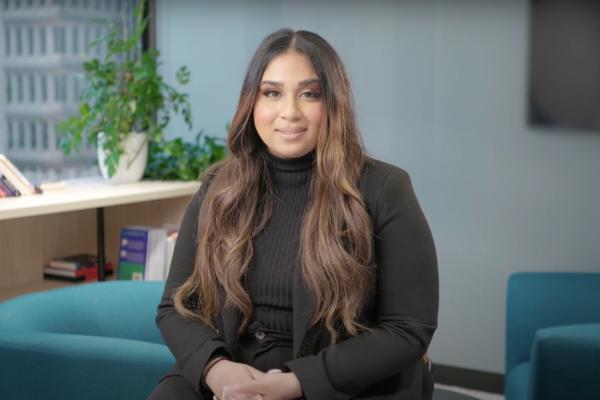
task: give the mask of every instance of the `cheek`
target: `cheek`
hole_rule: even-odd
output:
[[[306,118],[311,122],[309,123],[316,125],[320,125],[324,108],[323,104],[321,103],[317,103],[319,104],[315,104],[306,110],[305,113]]]
[[[270,107],[266,106],[260,102],[257,102],[254,108],[254,121],[258,130],[260,125],[261,126],[269,125],[273,123],[276,117],[275,111]]]

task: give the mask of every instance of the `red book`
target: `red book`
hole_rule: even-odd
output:
[[[60,268],[56,268],[49,266],[44,267],[44,278],[49,279],[54,279],[72,281],[98,281],[98,271],[97,264],[91,265],[85,266],[72,270]],[[111,262],[107,262],[105,265],[105,275],[108,276],[113,273],[113,266]]]

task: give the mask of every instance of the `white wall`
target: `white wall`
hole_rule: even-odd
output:
[[[504,370],[505,291],[508,274],[518,271],[600,271],[600,177],[600,133],[560,131],[547,132],[526,126],[528,0],[334,1],[225,1],[221,2],[178,0],[157,3],[157,44],[163,55],[163,70],[172,82],[176,67],[186,64],[192,71],[191,97],[195,126],[223,136],[225,124],[233,116],[247,63],[263,36],[281,27],[312,30],[324,36],[337,49],[351,75],[360,125],[369,153],[408,170],[432,229],[438,250],[441,290],[439,328],[432,343],[431,354],[436,363],[500,373]],[[184,134],[183,124],[172,124],[171,135]]]

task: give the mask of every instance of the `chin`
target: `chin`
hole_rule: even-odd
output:
[[[276,156],[282,158],[298,158],[303,156],[307,154],[312,150],[310,149],[274,149],[270,151]]]

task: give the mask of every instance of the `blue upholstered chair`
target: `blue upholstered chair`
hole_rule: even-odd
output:
[[[516,273],[509,278],[507,297],[506,366],[505,385],[505,400],[529,400],[600,399],[600,273]]]
[[[0,399],[6,400],[19,399],[99,399],[125,399],[130,400],[145,399],[157,384],[161,375],[168,372],[174,361],[170,352],[163,342],[155,323],[156,307],[160,299],[164,284],[160,282],[111,281],[99,283],[84,284],[25,295],[0,303]]]

